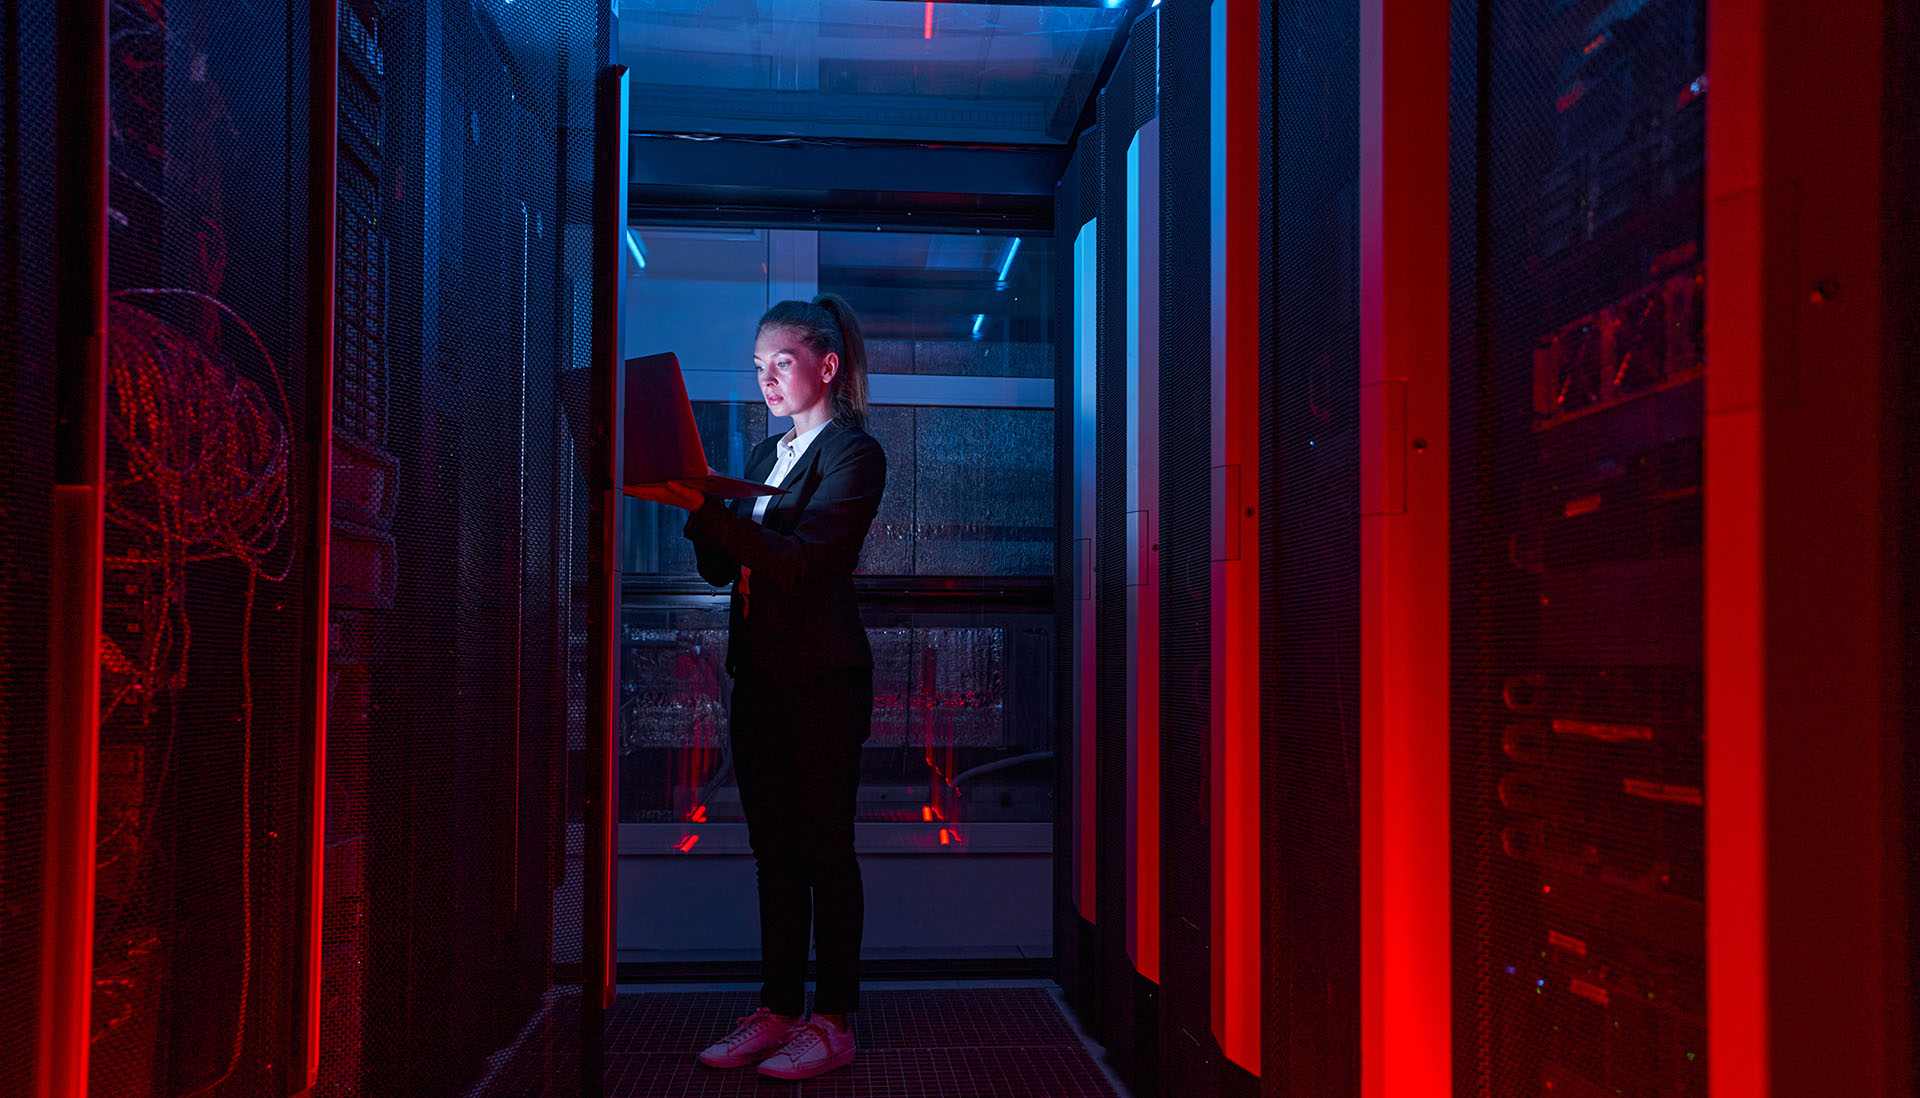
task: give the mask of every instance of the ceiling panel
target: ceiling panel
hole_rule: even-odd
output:
[[[913,3],[905,0],[621,0],[621,60],[631,68],[631,124],[636,132],[699,133],[1003,144],[1066,144],[1127,10],[1123,7]]]

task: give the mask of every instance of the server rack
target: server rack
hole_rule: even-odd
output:
[[[1705,141],[1705,6],[1695,0],[1563,5],[1556,10],[1496,2],[1457,5],[1454,16],[1452,442],[1451,614],[1454,1089],[1459,1095],[1707,1093],[1701,529],[1705,282],[1702,188]]]
[[[536,1054],[536,1088],[574,1087],[563,956],[580,920],[566,882],[568,549],[579,539],[551,383],[585,335],[568,291],[584,256],[566,230],[590,132],[583,87],[596,28],[592,5],[335,4],[103,3],[9,8],[0,42],[7,134],[5,326],[8,355],[8,592],[1,648],[12,717],[0,730],[8,933],[37,968],[7,981],[15,1040],[0,1057],[7,1093],[442,1093],[522,1084],[483,1063],[507,1047]],[[55,582],[24,591],[36,562]]]

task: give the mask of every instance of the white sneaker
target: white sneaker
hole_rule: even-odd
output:
[[[711,1068],[735,1068],[755,1063],[782,1049],[801,1023],[797,1019],[776,1014],[763,1006],[739,1019],[736,1028],[724,1038],[699,1054],[698,1062]]]
[[[814,1018],[795,1029],[791,1038],[777,1053],[761,1062],[758,1070],[762,1075],[785,1080],[794,1080],[814,1077],[849,1063],[854,1059],[856,1048],[852,1033],[820,1018]]]

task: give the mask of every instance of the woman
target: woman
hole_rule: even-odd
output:
[[[768,311],[759,322],[753,360],[769,414],[792,417],[792,429],[755,447],[744,475],[787,491],[723,505],[679,484],[660,489],[650,497],[690,510],[684,533],[695,545],[699,573],[714,586],[731,586],[727,668],[734,675],[730,728],[733,761],[757,868],[763,951],[761,1006],[698,1058],[709,1067],[759,1065],[760,1073],[782,1079],[808,1078],[849,1063],[856,1052],[846,1015],[856,1008],[864,891],[854,851],[854,811],[862,745],[870,732],[873,657],[858,611],[851,574],[885,488],[885,455],[865,430],[866,366],[863,338],[850,307],[834,294],[809,302],[783,301]],[[818,972],[813,1016],[803,1020],[803,991],[811,921]]]

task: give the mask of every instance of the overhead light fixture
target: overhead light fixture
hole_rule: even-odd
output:
[[[1021,238],[1014,237],[1000,266],[997,278],[997,289],[1006,290],[1010,270],[1021,243]]]
[[[646,263],[644,246],[633,229],[629,228],[625,234],[627,249],[637,268],[642,270],[646,269]]]

